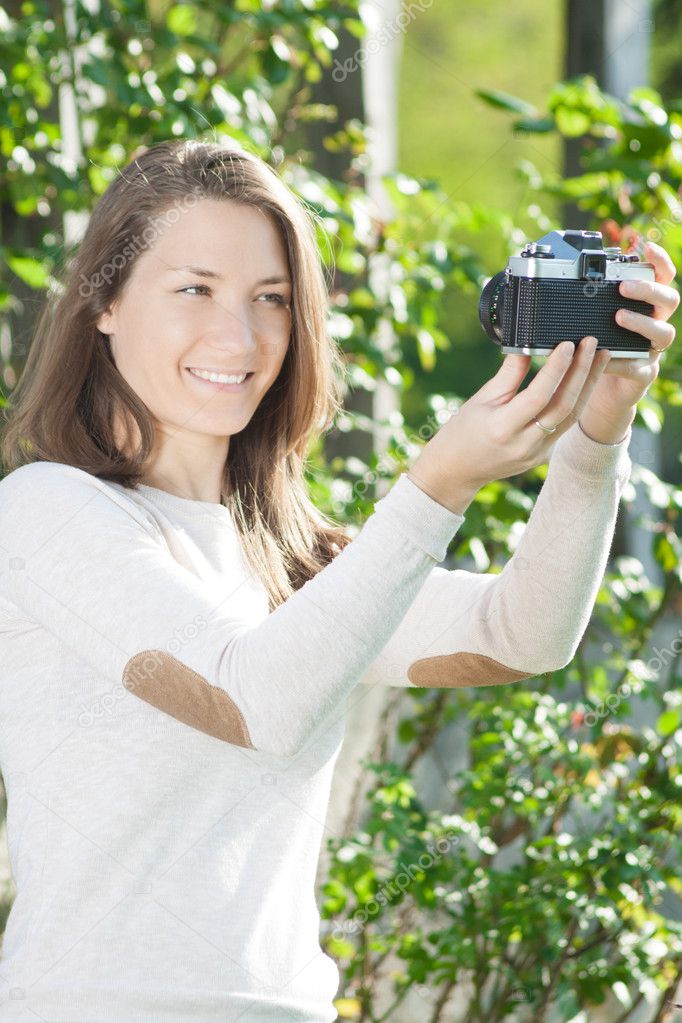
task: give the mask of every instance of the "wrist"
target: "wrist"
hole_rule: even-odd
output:
[[[636,415],[636,406],[631,406],[622,415],[610,417],[602,415],[596,415],[587,411],[579,417],[578,425],[584,434],[595,442],[607,445],[617,445],[625,439]]]
[[[464,487],[450,488],[447,494],[441,485],[434,485],[433,480],[424,480],[419,473],[415,473],[413,466],[406,474],[411,481],[425,493],[435,501],[452,512],[463,515],[476,495],[477,490]]]

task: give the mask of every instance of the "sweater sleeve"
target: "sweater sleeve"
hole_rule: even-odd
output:
[[[547,476],[517,548],[500,573],[478,573],[434,567],[399,626],[359,681],[363,684],[428,687],[460,687],[508,683],[562,667],[571,662],[589,621],[605,570],[614,532],[620,498],[631,473],[631,461],[627,450],[632,431],[617,445],[603,445],[589,438],[576,425],[560,437],[551,454]]]
[[[0,590],[20,618],[35,622],[106,679],[186,724],[235,745],[281,756],[294,756],[304,747],[319,723],[351,691],[400,622],[435,565],[442,561],[463,517],[432,500],[403,473],[365,522],[353,540],[322,570],[257,625],[240,618],[238,592],[218,603],[198,577],[176,561],[150,513],[88,472],[61,463],[37,462],[17,468],[0,481]],[[175,638],[179,631],[185,636],[179,652]]]

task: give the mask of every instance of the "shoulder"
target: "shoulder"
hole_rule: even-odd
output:
[[[61,518],[66,514],[87,513],[88,508],[108,516],[130,516],[157,538],[159,534],[158,527],[149,513],[123,491],[94,475],[69,464],[47,461],[36,461],[19,467],[13,470],[0,480],[0,522],[4,527],[11,521],[26,521],[39,515],[40,519],[55,517]]]
[[[0,481],[0,491],[7,492],[16,488],[24,489],[39,486],[43,484],[53,486],[61,484],[68,485],[68,480],[92,481],[98,483],[103,483],[98,478],[71,465],[52,461],[35,461],[21,466],[6,474]]]

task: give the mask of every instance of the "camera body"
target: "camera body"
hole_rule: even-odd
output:
[[[649,303],[628,298],[620,294],[619,285],[622,280],[655,280],[654,266],[633,254],[626,254],[618,247],[603,247],[601,231],[557,230],[545,235],[536,242],[529,242],[518,255],[510,257],[506,268],[492,277],[484,287],[479,303],[479,319],[488,336],[506,353],[547,355],[564,340],[577,343],[587,335],[597,337],[598,349],[607,348],[613,357],[631,358],[648,358],[652,346],[645,337],[619,325],[615,319],[616,310],[623,308],[651,316],[654,307]]]

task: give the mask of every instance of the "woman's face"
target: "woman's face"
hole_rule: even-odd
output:
[[[272,221],[261,210],[229,200],[202,199],[191,206],[183,207],[176,222],[163,227],[148,249],[141,252],[120,297],[96,324],[109,338],[117,369],[150,410],[164,435],[192,441],[189,434],[225,438],[245,428],[260,402],[277,377],[287,351],[290,336],[292,288],[285,245]],[[190,373],[191,368],[235,375],[250,373],[243,384],[225,390]]]

